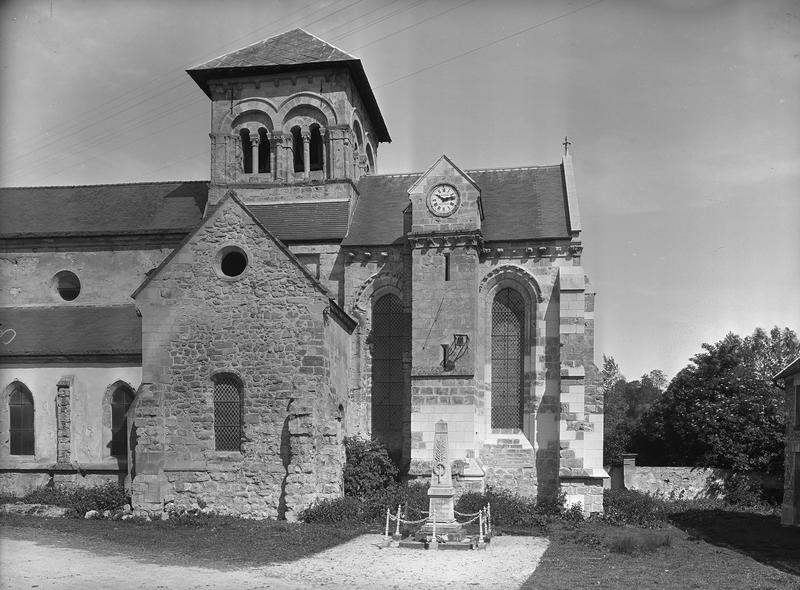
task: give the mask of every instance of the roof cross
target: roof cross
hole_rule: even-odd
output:
[[[567,136],[566,135],[564,141],[562,144],[564,147],[564,155],[568,155],[569,146],[573,143],[569,141]]]

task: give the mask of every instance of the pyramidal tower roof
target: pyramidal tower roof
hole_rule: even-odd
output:
[[[357,86],[378,135],[378,140],[384,142],[391,141],[382,116],[360,60],[302,29],[298,28],[252,44],[192,67],[186,71],[209,97],[212,95],[208,84],[210,80],[255,75],[307,70],[326,66],[341,67],[348,70]]]

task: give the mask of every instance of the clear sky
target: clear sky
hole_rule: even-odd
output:
[[[548,1],[478,0],[172,1],[28,0],[0,3],[0,186],[86,184],[209,178],[209,101],[183,71],[191,65],[299,26],[362,59],[393,140],[379,149],[380,173],[423,171],[443,152],[466,169],[556,164],[560,161],[564,135],[571,137],[584,232],[584,264],[597,292],[597,359],[612,354],[630,379],[657,367],[672,377],[704,343],[719,340],[729,331],[747,335],[757,326],[800,328],[800,0],[578,0]]]

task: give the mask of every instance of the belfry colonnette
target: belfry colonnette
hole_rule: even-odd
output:
[[[130,485],[135,510],[159,513],[166,504],[201,505],[232,514],[293,519],[314,501],[343,495],[344,437],[358,435],[383,441],[401,472],[411,479],[429,477],[436,422],[447,421],[454,482],[461,489],[506,488],[531,496],[565,492],[569,503],[581,502],[586,513],[602,511],[603,402],[593,361],[594,295],[581,265],[581,225],[571,156],[566,149],[560,163],[520,168],[464,170],[444,154],[422,173],[379,175],[379,147],[391,137],[360,60],[297,28],[187,70],[211,103],[210,180],[202,181],[2,189],[0,319],[4,331],[0,354],[0,481],[3,491],[21,492],[46,483],[86,485],[117,479]]]

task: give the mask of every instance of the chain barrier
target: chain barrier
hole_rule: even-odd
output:
[[[480,542],[482,543],[485,534],[490,536],[492,528],[491,523],[491,511],[490,504],[475,513],[461,513],[454,510],[455,514],[462,517],[466,517],[471,516],[471,519],[463,522],[457,521],[460,525],[467,525],[479,520],[479,528]],[[389,529],[390,521],[396,522],[396,527],[395,534],[400,536],[400,524],[413,525],[431,521],[433,525],[434,536],[435,535],[436,523],[435,514],[418,520],[406,520],[401,517],[402,504],[398,504],[396,515],[392,515],[390,508],[387,507],[386,512],[385,537],[389,540]],[[426,511],[418,510],[410,506],[406,505],[405,515],[409,508],[421,514],[431,514]]]
[[[407,520],[400,518],[399,520],[396,516],[389,514],[389,517],[391,521],[395,521],[400,520],[398,521],[402,524],[418,524],[424,522],[428,520],[428,517],[418,520]]]

